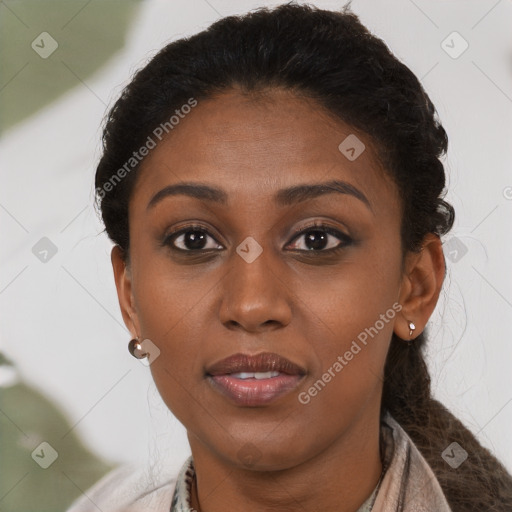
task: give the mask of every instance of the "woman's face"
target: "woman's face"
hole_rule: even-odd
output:
[[[364,425],[375,424],[380,405],[384,363],[393,330],[406,323],[399,305],[401,285],[400,201],[396,187],[379,166],[367,136],[327,116],[318,105],[283,91],[270,91],[267,96],[247,97],[234,90],[198,104],[145,158],[129,205],[130,269],[116,280],[119,288],[124,281],[131,333],[150,340],[161,351],[150,366],[157,388],[170,410],[187,428],[192,449],[204,450],[234,465],[281,469],[305,462],[342,439],[365,432]],[[256,356],[263,353],[274,354],[252,362],[236,356],[225,364],[216,364],[235,355]],[[194,187],[166,195],[160,191],[184,182]],[[336,180],[338,187],[315,187]],[[294,363],[287,366],[279,357]]]

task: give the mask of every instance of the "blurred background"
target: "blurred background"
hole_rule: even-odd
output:
[[[111,245],[93,208],[94,170],[100,154],[101,123],[106,112],[136,70],[169,41],[196,33],[220,17],[282,2],[243,0],[0,0],[0,248],[0,511],[60,512],[110,469],[125,463],[147,468],[156,480],[167,470],[180,467],[190,452],[184,429],[162,402],[150,376],[149,368],[130,356],[126,347],[130,337],[120,314],[110,262]],[[353,0],[352,9],[420,79],[438,111],[449,137],[447,199],[456,207],[456,224],[444,243],[448,272],[440,302],[430,323],[429,363],[436,397],[448,406],[512,472],[512,375],[510,369],[512,358],[512,244],[510,233],[512,210],[512,79],[511,3],[505,0],[422,1],[418,0]],[[340,9],[344,1],[311,1],[321,8]]]

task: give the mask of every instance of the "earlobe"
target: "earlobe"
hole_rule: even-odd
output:
[[[121,248],[117,245],[111,250],[111,260],[113,268],[115,283],[120,307],[123,319],[126,326],[134,338],[138,335],[138,321],[136,312],[134,306],[134,301],[132,292],[131,271]]]
[[[421,251],[417,253],[410,253],[407,257],[399,300],[402,307],[402,317],[395,323],[394,333],[401,338],[407,340],[411,339],[409,322],[413,323],[415,327],[413,336],[418,336],[423,330],[434,310],[440,294],[445,274],[445,262],[440,237],[430,232],[424,239]]]

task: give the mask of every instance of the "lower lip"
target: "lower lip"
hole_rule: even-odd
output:
[[[227,375],[208,376],[208,380],[213,383],[215,389],[219,390],[224,395],[231,399],[236,405],[243,406],[256,406],[265,405],[271,402],[294,389],[302,378],[302,375],[296,375],[280,374],[279,376],[263,379],[240,379]]]

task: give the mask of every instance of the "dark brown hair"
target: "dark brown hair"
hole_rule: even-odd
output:
[[[247,94],[281,88],[315,100],[330,114],[367,134],[376,148],[381,162],[398,187],[402,200],[402,252],[419,251],[426,233],[445,235],[454,223],[454,210],[442,197],[445,185],[445,173],[440,157],[446,153],[448,140],[432,103],[415,75],[395,57],[382,40],[371,34],[347,6],[339,13],[304,5],[286,4],[273,9],[260,9],[246,15],[223,18],[196,35],[167,44],[144,68],[137,72],[109,113],[103,135],[104,151],[96,171],[97,202],[109,237],[129,256],[128,206],[137,174],[137,165],[123,173],[123,179],[112,182],[113,175],[129,161],[134,151],[143,146],[157,127],[193,98],[198,102],[235,86]],[[432,397],[429,374],[424,357],[426,335],[424,331],[410,346],[393,334],[385,368],[381,414],[387,410],[405,429],[434,471],[453,511],[512,511],[512,478],[498,461],[453,414]],[[454,470],[440,455],[455,440],[469,453],[467,460]]]

